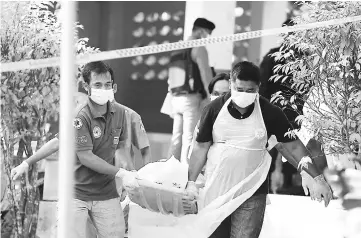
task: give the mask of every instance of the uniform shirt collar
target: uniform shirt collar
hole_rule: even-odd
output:
[[[100,112],[96,109],[96,106],[94,102],[88,97],[88,105],[90,109],[90,112],[93,118],[96,118],[103,117]],[[114,105],[115,101],[111,102],[108,101],[107,104],[107,114],[110,110],[111,113],[113,113],[115,112],[115,108]]]

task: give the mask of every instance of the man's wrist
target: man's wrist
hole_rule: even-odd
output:
[[[297,166],[297,170],[309,169],[308,168],[311,163],[312,165],[312,159],[308,156],[304,156],[299,162]]]
[[[122,168],[119,168],[119,169],[115,176],[121,178],[122,178],[128,173],[130,172]]]
[[[22,162],[23,166],[26,166],[24,167],[29,168],[29,164],[26,160]]]
[[[327,183],[323,174],[321,174],[315,177],[314,178],[315,181],[318,182],[322,182]]]

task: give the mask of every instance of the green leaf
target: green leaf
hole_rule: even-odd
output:
[[[324,60],[326,55],[326,54],[328,50],[327,46],[322,52],[322,56],[321,56]]]
[[[318,55],[314,58],[313,63],[314,68],[315,67],[319,61],[320,59],[320,57]]]
[[[322,73],[324,66],[325,65],[321,65],[319,69],[319,72]]]

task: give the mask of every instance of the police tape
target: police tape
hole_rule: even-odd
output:
[[[109,60],[123,58],[159,53],[196,47],[205,46],[211,44],[230,42],[239,41],[273,35],[283,34],[286,33],[336,25],[348,23],[350,22],[361,21],[361,16],[354,16],[340,19],[336,19],[320,22],[311,23],[300,25],[290,26],[270,29],[253,31],[229,35],[206,38],[201,39],[162,44],[142,47],[121,49],[90,54],[78,55],[75,59],[75,63],[80,64],[84,64],[89,62]],[[60,57],[55,57],[53,58],[20,61],[18,62],[5,63],[1,65],[1,72],[7,72],[28,69],[33,69],[60,66]]]

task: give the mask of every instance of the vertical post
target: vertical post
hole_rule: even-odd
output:
[[[61,47],[61,60],[60,71],[61,75],[60,84],[60,129],[59,170],[58,195],[59,199],[58,204],[58,225],[57,238],[67,238],[74,225],[72,211],[73,185],[73,171],[75,153],[74,146],[74,138],[73,121],[75,81],[75,63],[74,40],[74,26],[76,14],[76,1],[62,1],[62,24]]]
[[[286,12],[288,3],[287,1],[252,1],[251,6],[252,13],[251,20],[251,27],[252,31],[256,30],[276,28],[281,27],[287,16]],[[249,60],[256,64],[260,64],[263,58],[271,48],[278,47],[280,44],[281,37],[277,35],[273,35],[271,36],[267,36],[250,40],[249,56]]]

